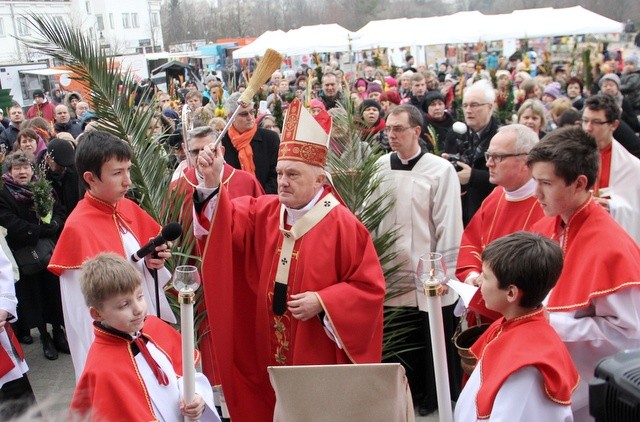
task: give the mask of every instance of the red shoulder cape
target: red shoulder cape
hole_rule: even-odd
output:
[[[125,251],[119,227],[123,225],[137,240],[140,245],[144,244],[151,238],[159,234],[161,228],[159,224],[141,208],[131,200],[125,198],[119,201],[115,207],[100,200],[86,191],[84,199],[79,202],[68,218],[58,241],[48,267],[49,271],[59,276],[66,269],[79,269],[85,260],[91,258],[102,252],[113,252],[125,257]]]
[[[578,384],[579,376],[568,351],[557,334],[544,317],[544,307],[508,321],[502,318],[495,321],[470,349],[477,359],[482,359],[481,370],[481,384],[476,399],[477,419],[489,419],[496,396],[505,381],[510,375],[527,366],[533,366],[542,374],[545,394],[553,402],[567,405],[571,404],[571,396]]]
[[[565,227],[561,246],[565,254],[563,271],[556,285],[551,292],[547,306],[548,310],[562,312],[580,309],[588,306],[592,298],[608,295],[629,287],[640,286],[640,248],[626,232],[605,210],[590,197],[570,218]],[[545,217],[533,226],[531,231],[540,233],[558,241],[561,218],[557,217]]]
[[[90,414],[92,421],[157,420],[153,410],[148,390],[138,372],[131,346],[132,341],[108,332],[94,324],[95,340],[90,349],[84,371],[75,390],[71,405],[71,411],[80,415]],[[142,334],[167,356],[178,376],[182,375],[182,355],[180,334],[168,324],[153,316],[148,316],[145,322]]]
[[[496,239],[521,230],[527,230],[545,214],[533,196],[517,201],[508,201],[505,196],[504,188],[498,185],[483,202],[481,206],[464,230],[456,268],[456,275],[459,280],[464,281],[471,271],[482,272],[481,253],[490,242]]]

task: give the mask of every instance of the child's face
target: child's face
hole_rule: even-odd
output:
[[[487,308],[494,311],[503,313],[503,310],[508,303],[507,299],[508,291],[499,288],[497,279],[495,275],[487,264],[483,262],[482,266],[481,283],[481,292]]]
[[[133,292],[117,295],[103,302],[100,309],[95,308],[91,308],[91,314],[94,320],[99,321],[107,326],[126,333],[133,334],[142,329],[147,312],[147,304],[140,285]]]
[[[92,173],[85,173],[85,180],[90,179],[86,182],[89,184],[91,193],[98,198],[114,206],[120,200],[124,198],[131,185],[130,171],[131,171],[131,160],[119,161],[115,156],[102,165],[100,179]]]

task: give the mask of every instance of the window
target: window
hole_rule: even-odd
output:
[[[158,12],[153,12],[151,16],[152,26],[153,27],[155,28],[160,26],[160,17]]]
[[[5,36],[4,25],[3,19],[4,18],[0,17],[0,37],[4,37]]]
[[[19,17],[15,20],[17,20],[17,29],[18,35],[22,36],[26,35],[30,35],[30,29],[29,27],[26,19],[22,17]]]
[[[96,18],[97,30],[101,31],[104,30],[104,20],[102,15],[96,15]]]
[[[87,14],[91,14],[90,7],[90,3],[91,3],[90,1],[86,1],[85,3],[86,11]]]
[[[138,19],[138,14],[136,13],[131,13],[131,26],[134,28],[139,28]]]
[[[109,13],[109,17],[110,29],[115,29],[114,18],[113,14],[111,13]]]
[[[131,26],[130,21],[130,17],[129,13],[122,13],[122,23],[124,28],[130,28]]]

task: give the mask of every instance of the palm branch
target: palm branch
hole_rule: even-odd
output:
[[[53,18],[31,13],[25,16],[36,36],[21,41],[29,47],[35,49],[65,65],[73,72],[73,76],[90,94],[90,99],[98,119],[98,128],[108,132],[129,143],[133,151],[131,175],[133,197],[148,214],[162,224],[175,219],[184,200],[184,193],[170,191],[169,186],[171,176],[168,156],[161,142],[154,141],[147,133],[147,128],[155,113],[155,103],[145,106],[133,107],[132,97],[139,88],[131,71],[121,72],[113,59],[108,57],[79,28]],[[171,269],[192,259],[193,240],[188,235],[174,243],[173,257],[167,265]],[[142,98],[152,98],[151,88],[147,87],[142,93]],[[189,233],[190,227],[183,227],[183,233]],[[176,298],[172,295],[168,295],[169,301]],[[171,303],[175,313],[176,304]]]
[[[388,280],[397,280],[396,276],[403,263],[391,265],[397,254],[391,247],[399,237],[396,229],[381,234],[377,229],[395,205],[389,197],[390,191],[381,195],[377,192],[383,180],[379,179],[377,159],[385,153],[377,144],[371,145],[362,139],[358,115],[354,101],[347,97],[343,106],[333,110],[333,130],[328,164],[333,184],[347,206],[372,234],[373,242],[383,269],[387,287],[386,300],[406,292]],[[391,309],[386,309],[384,315],[383,358],[394,356],[413,349],[417,345],[408,345],[403,341],[416,327],[404,324],[396,318],[398,314]]]

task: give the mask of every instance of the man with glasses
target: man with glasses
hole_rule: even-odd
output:
[[[457,161],[459,181],[462,189],[463,224],[467,225],[483,201],[496,186],[489,181],[489,173],[486,167],[485,153],[491,140],[496,133],[499,125],[498,121],[492,114],[495,98],[495,91],[490,82],[482,80],[475,83],[465,91],[462,104],[467,130],[463,135],[450,130],[445,140],[445,151],[448,155],[443,155],[446,159],[451,154],[458,154],[461,159]]]
[[[225,151],[224,156],[225,162],[235,168],[244,170],[254,175],[258,180],[266,193],[277,193],[277,185],[276,165],[280,140],[278,134],[273,131],[257,127],[253,102],[243,107],[238,101],[241,93],[235,93],[228,98],[225,103],[225,111],[229,117],[240,107],[238,115],[221,141]]]
[[[527,230],[545,214],[534,196],[535,182],[531,176],[531,171],[527,164],[527,154],[538,142],[538,136],[534,131],[524,125],[515,124],[501,127],[491,141],[485,156],[489,173],[489,181],[497,186],[483,202],[481,206],[465,229],[463,235],[457,263],[456,277],[460,280],[473,285],[482,271],[482,263],[480,257],[485,247],[495,239],[522,230]],[[476,317],[472,314],[469,324],[475,323]]]
[[[387,117],[385,129],[392,152],[381,157],[378,161],[379,168],[377,177],[382,181],[375,196],[389,195],[384,201],[394,206],[376,231],[377,235],[384,235],[393,230],[397,230],[398,239],[393,246],[394,258],[386,264],[387,268],[400,266],[393,278],[387,280],[387,291],[393,291],[384,305],[393,309],[402,320],[411,321],[416,328],[402,343],[408,350],[411,346],[420,345],[420,349],[402,353],[394,361],[404,363],[414,399],[418,405],[418,413],[423,416],[437,409],[436,390],[432,359],[424,358],[431,356],[426,298],[415,289],[415,273],[420,256],[431,251],[442,254],[450,276],[453,276],[462,232],[462,225],[459,184],[453,166],[445,160],[421,149],[419,143],[423,122],[423,113],[412,105],[405,104],[394,108]],[[442,299],[446,338],[452,338],[456,325],[453,309],[457,296],[451,289]],[[450,347],[447,352],[453,399],[459,394],[461,374],[459,360],[454,348]]]
[[[638,178],[640,171],[640,160],[624,148],[614,137],[614,132],[620,123],[620,109],[613,98],[605,94],[600,94],[587,98],[584,107],[582,121],[582,128],[596,139],[600,153],[600,172],[593,189],[595,201],[602,205],[623,228],[638,242],[640,241],[640,185]]]

